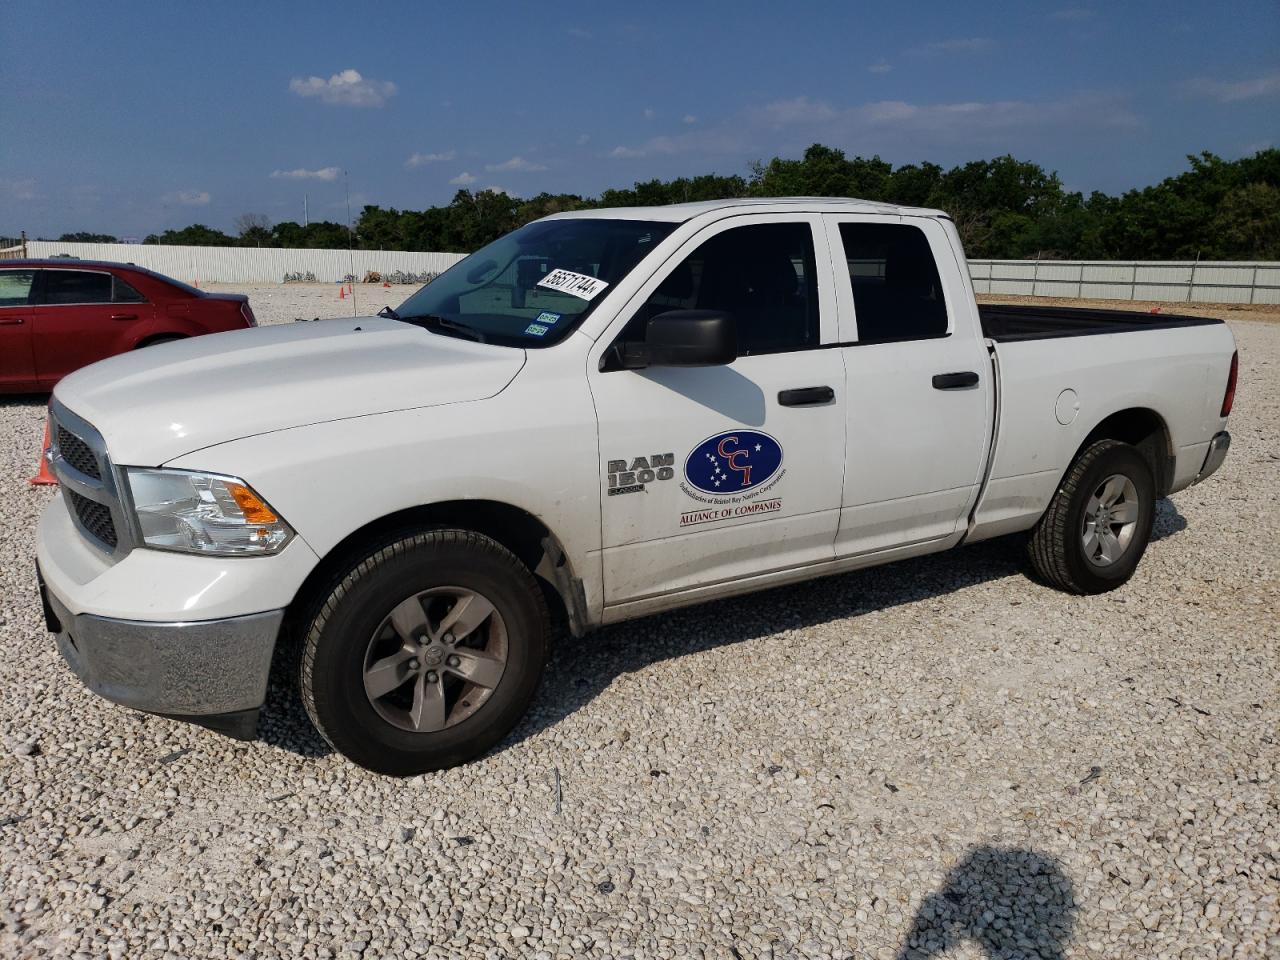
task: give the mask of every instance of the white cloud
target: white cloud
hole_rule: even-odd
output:
[[[363,77],[356,69],[346,69],[330,77],[327,81],[317,76],[292,78],[289,90],[302,97],[316,97],[329,104],[362,107],[381,107],[398,89],[391,81],[381,81]]]
[[[644,119],[653,119],[655,116],[655,111],[651,108],[645,108],[643,112]]]
[[[988,51],[994,47],[995,43],[992,39],[985,37],[961,37],[927,43],[913,48],[912,53],[929,55],[955,53],[963,53],[972,54]]]
[[[591,138],[589,134],[583,133],[578,136],[576,140],[577,145],[581,146],[587,144]]]
[[[336,180],[341,172],[340,167],[331,166],[312,170],[303,168],[298,168],[290,170],[275,170],[269,175],[273,178],[282,179],[313,179],[327,182]]]
[[[1229,82],[1207,78],[1201,78],[1190,81],[1188,86],[1192,92],[1225,103],[1237,102],[1252,99],[1280,95],[1280,70],[1248,80],[1235,82]]]
[[[503,171],[530,172],[543,171],[547,169],[545,165],[530,161],[517,155],[506,161],[498,164],[487,164],[485,169],[492,172]]]
[[[692,114],[686,114],[682,119],[682,123],[686,125],[692,125],[697,123],[697,117]]]
[[[37,181],[33,178],[22,178],[20,179],[0,179],[0,192],[15,200],[33,200],[41,198],[37,188]]]
[[[1144,125],[1121,97],[1086,95],[1055,101],[974,101],[947,103],[915,103],[898,100],[874,101],[845,106],[803,97],[765,103],[710,125],[698,127],[673,136],[654,137],[637,144],[620,144],[607,153],[608,157],[622,160],[661,155],[686,155],[733,158],[789,149],[802,149],[804,144],[819,142],[852,149],[871,140],[882,150],[896,149],[917,152],[959,143],[969,149],[1011,149],[1009,141],[1021,134],[1039,139],[1054,131],[1131,130]]]
[[[892,70],[892,66],[886,61],[882,59],[868,66],[868,71],[874,74],[886,74]]]
[[[425,153],[414,152],[406,161],[404,165],[408,168],[414,168],[437,162],[443,162],[455,159],[456,151],[450,150],[445,152]]]
[[[184,190],[167,194],[163,199],[167,202],[187,206],[207,206],[211,201],[211,195],[208,191]]]
[[[478,177],[465,171],[449,180],[449,183],[453,185],[466,186],[478,181]]]
[[[584,40],[589,40],[593,38],[591,31],[578,27],[569,27],[566,32],[569,36],[575,39]]]

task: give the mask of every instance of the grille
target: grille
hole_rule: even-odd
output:
[[[63,460],[74,469],[83,475],[96,480],[102,480],[97,459],[89,445],[63,427],[59,425],[57,429],[57,445]]]
[[[63,489],[81,525],[93,537],[114,550],[118,543],[116,530],[109,510],[106,506],[91,500],[67,488]]]

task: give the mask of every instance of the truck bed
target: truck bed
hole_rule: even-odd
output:
[[[983,335],[997,342],[1006,342],[1163,329],[1218,324],[1224,321],[1209,318],[1128,310],[1024,305],[978,305]]]

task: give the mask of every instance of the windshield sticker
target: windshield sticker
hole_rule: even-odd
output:
[[[550,329],[546,325],[534,322],[529,324],[524,330],[524,334],[541,337]]]
[[[537,286],[569,294],[588,301],[592,300],[608,286],[608,281],[562,269],[555,269],[537,282]]]
[[[562,314],[549,312],[542,312],[535,318],[534,322],[539,324],[554,325],[562,316]]]

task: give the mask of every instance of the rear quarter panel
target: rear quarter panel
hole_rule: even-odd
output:
[[[1235,343],[1225,323],[1181,328],[1010,342],[996,344],[1000,394],[997,439],[988,482],[976,512],[971,540],[1029,528],[1038,520],[1086,437],[1108,416],[1132,408],[1150,409],[1162,419],[1170,436],[1170,454],[1176,458],[1172,487],[1176,491],[1194,481],[1212,436],[1226,426],[1219,413]]]

